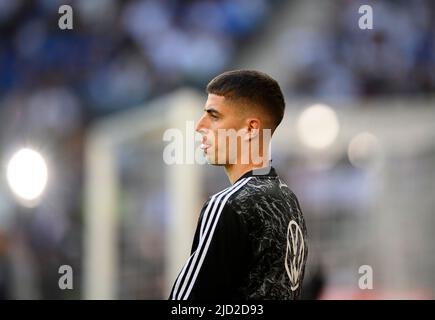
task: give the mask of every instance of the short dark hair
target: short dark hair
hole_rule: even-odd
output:
[[[253,70],[234,70],[225,72],[217,76],[209,82],[206,89],[207,93],[222,96],[230,100],[243,100],[249,103],[259,106],[271,116],[272,124],[272,133],[280,123],[284,115],[285,105],[284,97],[278,82],[265,73]]]

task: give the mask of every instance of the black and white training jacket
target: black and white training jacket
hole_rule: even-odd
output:
[[[307,254],[307,232],[302,212],[296,197],[286,184],[281,181],[273,167],[250,171],[241,176],[232,186],[211,196],[203,206],[194,237],[190,256],[175,281],[169,298],[174,300],[225,299],[245,300],[250,299],[297,299],[300,295]]]

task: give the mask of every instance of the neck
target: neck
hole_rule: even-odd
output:
[[[245,173],[255,169],[260,169],[268,166],[269,164],[268,162],[263,159],[261,163],[256,165],[257,164],[229,164],[225,165],[225,171],[231,183],[232,184],[233,184]]]

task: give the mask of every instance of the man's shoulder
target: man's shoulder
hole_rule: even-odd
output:
[[[257,208],[260,206],[267,206],[268,203],[279,202],[292,202],[297,201],[294,193],[289,188],[280,178],[279,176],[257,176],[253,175],[242,179],[241,179],[231,186],[209,197],[204,206],[212,206],[214,205],[238,212],[245,212],[252,208]]]
[[[300,210],[299,206],[299,202],[294,192],[289,188],[287,184],[280,179],[279,176],[271,177],[258,177],[252,176],[244,185],[230,196],[226,202],[226,206],[228,206],[236,212],[245,212],[249,213],[253,210],[257,212],[259,211],[267,211],[271,210],[278,205],[281,207],[287,208],[291,211],[296,211]]]
[[[278,196],[278,194],[282,192],[279,187],[279,179],[276,177],[271,177],[251,176],[244,179],[240,187],[231,194],[226,202],[226,206],[238,212],[243,211],[250,211],[251,208],[258,207],[258,204]]]

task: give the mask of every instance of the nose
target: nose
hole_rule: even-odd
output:
[[[205,123],[205,116],[203,115],[198,121],[195,128],[195,131],[200,133],[204,133],[206,132]]]

